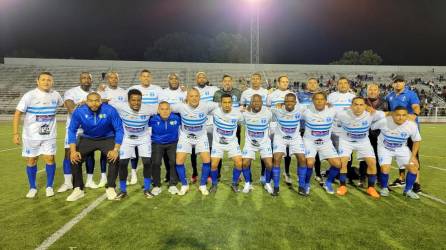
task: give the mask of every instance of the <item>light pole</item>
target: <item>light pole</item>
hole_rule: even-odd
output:
[[[251,5],[250,7],[251,9],[250,14],[251,18],[250,27],[250,37],[251,35],[250,44],[250,63],[253,64],[259,64],[260,52],[259,54],[260,49],[259,42],[260,29],[259,12],[260,1],[258,0],[250,0]]]

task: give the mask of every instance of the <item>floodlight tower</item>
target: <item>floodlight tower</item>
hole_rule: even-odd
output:
[[[260,31],[259,12],[259,8],[261,0],[247,0],[250,4],[250,36],[251,36],[250,41],[250,63],[253,64],[259,64],[260,52],[259,54],[260,49],[259,42]]]

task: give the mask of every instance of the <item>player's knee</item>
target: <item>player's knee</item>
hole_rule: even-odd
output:
[[[386,165],[382,165],[381,168],[381,172],[385,174],[388,174],[390,171],[390,166]]]
[[[37,165],[37,158],[27,158],[26,162],[28,167],[34,166]]]
[[[46,164],[50,164],[50,165],[54,164],[55,160],[54,162],[54,156],[52,155],[47,155],[43,157],[43,159]]]

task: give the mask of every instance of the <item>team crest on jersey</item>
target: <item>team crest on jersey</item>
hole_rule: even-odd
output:
[[[205,95],[208,96],[209,94],[208,90],[207,92],[206,90]]]
[[[404,132],[400,133],[401,137],[405,137],[403,138],[407,137],[408,134]]]
[[[125,99],[121,96],[119,96],[118,99],[119,101],[123,101]]]
[[[156,95],[152,92],[151,93],[150,91],[149,96],[153,96],[152,97]]]
[[[237,102],[238,99],[237,96],[233,95],[232,97],[232,101],[235,102]]]
[[[145,120],[146,118],[146,116],[145,115],[141,115],[139,118],[142,120]]]
[[[97,116],[101,119],[102,119],[106,118],[106,114],[99,114],[99,116]]]
[[[363,121],[362,124],[364,126],[368,125],[368,122],[367,121]]]
[[[326,117],[326,122],[331,122],[332,120],[332,118],[328,117],[327,119]]]
[[[199,113],[198,117],[199,115],[199,118],[203,118],[205,116],[204,113]]]
[[[57,101],[56,100],[52,100],[52,105],[57,105]]]
[[[261,121],[262,124],[266,124],[267,122],[268,121],[264,118],[262,118]]]
[[[177,121],[170,121],[170,125],[174,126],[175,125],[177,124]]]
[[[231,121],[229,121],[233,124],[236,124],[237,123],[237,119],[231,119]]]

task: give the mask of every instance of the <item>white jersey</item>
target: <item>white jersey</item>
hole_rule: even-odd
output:
[[[283,90],[278,89],[274,91],[267,96],[267,106],[270,107],[274,107],[278,104],[283,104],[285,100],[285,96],[289,93],[293,93],[289,90],[288,89],[283,91]],[[299,102],[296,95],[296,102],[299,103]]]
[[[341,93],[337,91],[328,95],[327,100],[327,101],[335,110],[340,111],[351,109],[350,108],[353,98],[357,96],[351,92]],[[341,133],[342,131],[341,125],[339,124],[338,119],[335,118],[333,130],[334,133],[337,134]]]
[[[181,117],[181,121],[180,136],[183,135],[187,136],[189,138],[194,139],[199,137],[206,133],[206,127],[207,117],[214,109],[218,108],[218,104],[213,102],[203,103],[200,102],[196,108],[191,107],[189,104],[181,103],[176,104],[171,106],[172,112],[179,113]]]
[[[246,126],[245,129],[245,143],[249,142],[253,145],[258,146],[267,141],[270,141],[269,134],[269,125],[272,118],[272,114],[270,110],[266,107],[262,107],[261,111],[257,113],[247,111],[243,113],[243,121]],[[269,147],[272,145],[268,145]]]
[[[120,104],[115,106],[122,121],[124,133],[124,139],[131,139],[137,141],[146,142],[150,142],[150,136],[149,125],[148,123],[151,115],[157,114],[156,108],[152,107],[144,108],[138,111],[134,111],[128,104]]]
[[[47,140],[56,138],[57,133],[56,120],[56,113],[57,107],[62,106],[63,102],[62,98],[58,92],[53,90],[49,92],[45,92],[35,88],[24,95],[19,102],[16,108],[19,112],[25,113],[22,136],[23,139],[34,140]]]
[[[337,113],[335,117],[339,122],[342,128],[342,132],[338,135],[343,139],[349,141],[361,141],[368,140],[369,130],[371,126],[374,122],[384,118],[385,116],[384,112],[380,111],[376,111],[373,115],[366,111],[362,115],[358,116],[354,115],[351,110],[345,110]]]
[[[334,118],[336,114],[336,109],[326,107],[321,111],[316,110],[315,105],[310,105],[308,109],[305,110],[302,117],[305,122],[305,128],[304,139],[312,141],[317,144],[321,143],[322,144],[326,142],[331,140],[331,133],[333,125]]]
[[[263,106],[267,106],[267,102],[268,90],[265,89],[261,87],[257,90],[255,90],[251,88],[249,88],[242,92],[241,99],[241,105],[249,106],[251,102],[251,97],[255,94],[257,94],[261,96],[263,104]]]
[[[151,84],[150,86],[146,87],[145,87],[141,85],[136,85],[132,86],[127,90],[136,89],[142,92],[142,106],[153,106],[157,107],[157,106],[160,101],[160,95],[162,91],[162,88],[157,85],[155,85]]]
[[[219,88],[215,86],[206,86],[202,88],[197,86],[193,87],[198,90],[200,94],[200,103],[206,104],[207,103],[213,102],[213,98],[215,94],[215,92],[219,90]],[[207,125],[211,125],[213,124],[212,115],[208,115]]]
[[[399,126],[394,122],[392,117],[387,117],[380,120],[371,126],[373,130],[377,129],[381,130],[380,134],[378,138],[378,146],[383,147],[389,150],[393,151],[398,150],[403,147],[407,145],[407,141],[409,137],[414,141],[421,141],[421,137],[416,123],[412,121],[407,121]]]
[[[213,115],[214,124],[213,129],[213,137],[218,143],[223,144],[228,144],[233,141],[237,141],[236,135],[238,123],[242,121],[243,117],[239,110],[233,109],[228,113],[223,112],[221,108],[217,108],[219,109],[214,110]]]
[[[100,92],[98,92],[101,96],[102,99],[106,99],[109,100],[108,103],[109,104],[115,107],[115,106],[127,103],[127,91],[119,87],[118,87],[115,89],[110,88],[107,86],[104,91]]]
[[[169,88],[166,88],[162,90],[160,94],[160,102],[163,101],[165,101],[169,103],[170,105],[184,102],[186,98],[186,91],[182,91],[179,87],[175,90],[173,90]]]
[[[304,109],[301,107],[296,105],[294,110],[290,112],[285,109],[284,107],[279,109],[275,108],[271,109],[273,115],[273,119],[271,119],[277,123],[274,134],[288,140],[293,140],[300,137],[300,123]]]
[[[64,96],[64,102],[68,100],[72,100],[75,105],[78,105],[83,102],[86,101],[87,97],[87,95],[91,92],[87,92],[82,89],[81,86],[78,86],[65,91]],[[69,112],[67,115],[66,125],[67,129],[70,123],[72,115]]]

